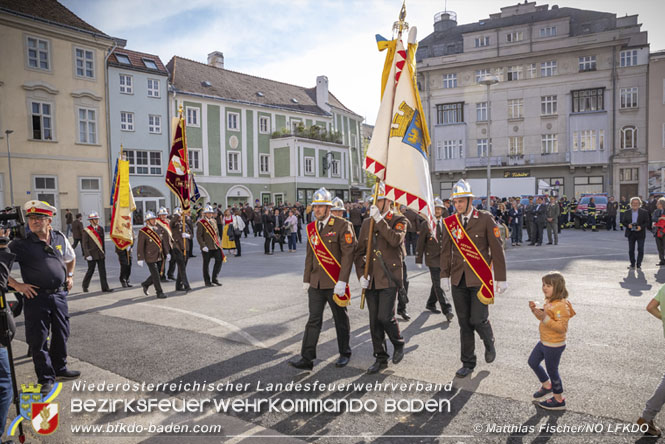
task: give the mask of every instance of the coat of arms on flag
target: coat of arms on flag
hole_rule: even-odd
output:
[[[40,392],[41,388],[40,384],[35,385],[31,384],[28,385],[22,384],[19,396],[20,404],[19,402],[20,415],[12,421],[9,427],[9,435],[14,436],[20,424],[23,420],[29,420],[37,434],[46,435],[52,434],[57,429],[59,421],[59,405],[52,402],[59,394],[62,389],[62,383],[56,383],[50,393],[45,396]]]

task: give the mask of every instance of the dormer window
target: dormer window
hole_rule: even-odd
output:
[[[158,69],[156,64],[154,61],[154,60],[144,58],[143,61],[144,65],[149,69],[157,70]]]
[[[120,64],[131,65],[131,63],[128,56],[124,54],[115,54],[116,59]]]

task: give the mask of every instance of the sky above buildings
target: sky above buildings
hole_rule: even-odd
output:
[[[318,75],[327,75],[330,89],[342,103],[365,118],[367,123],[374,124],[380,101],[379,84],[385,53],[377,50],[375,33],[390,38],[392,25],[399,13],[402,0],[105,0],[59,0],[83,19],[107,34],[127,40],[128,49],[159,55],[164,63],[176,55],[205,63],[208,52],[223,51],[227,69],[312,88]],[[459,24],[476,22],[517,2],[492,0],[407,0],[407,23],[418,28],[419,40],[433,32],[433,15],[446,9],[456,12]],[[565,0],[549,2],[549,6],[571,7],[615,13],[619,16],[637,14],[643,30],[648,31],[652,52],[665,48],[665,28],[661,25],[665,15],[661,0]]]

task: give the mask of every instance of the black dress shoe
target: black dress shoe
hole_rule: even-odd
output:
[[[89,292],[88,288],[84,288],[82,289],[84,293],[85,293]]]
[[[552,242],[548,242],[547,245],[552,245]]]
[[[70,380],[74,380],[79,378],[81,374],[81,372],[80,371],[70,370],[65,370],[65,371],[57,373],[56,374],[56,381]]]
[[[114,290],[110,288],[108,288],[101,291],[104,291],[102,292],[109,293],[114,291]]]
[[[165,277],[160,277],[160,282],[168,282],[168,279]]]
[[[369,367],[367,371],[367,374],[375,374],[387,368],[388,366],[387,362],[386,361],[376,360],[374,364]]]
[[[124,281],[120,281],[122,288],[127,288],[128,286],[128,284]]]
[[[473,373],[473,369],[465,367],[461,367],[456,373],[456,376],[462,378],[463,378]]]
[[[148,288],[149,287],[142,284],[141,285],[142,289],[144,294],[147,296],[149,295]]]
[[[403,344],[395,347],[392,360],[393,364],[397,364],[402,361],[402,360],[404,356],[404,346]]]
[[[215,286],[211,283],[205,283],[205,287],[212,287]]]
[[[436,308],[436,306],[426,306],[426,309],[434,313],[440,313],[441,311]]]
[[[53,388],[53,384],[49,382],[43,384],[41,384],[40,393],[45,397],[48,395]]]
[[[485,344],[486,349],[485,352],[485,360],[487,363],[491,363],[495,360],[496,356],[496,350],[494,345],[494,341],[492,341],[489,345]]]
[[[407,311],[405,310],[399,310],[398,313],[403,319],[405,321],[409,321],[411,318]]]
[[[445,312],[445,316],[448,322],[451,322],[454,318],[454,314],[450,311],[446,313]]]
[[[313,362],[311,361],[306,360],[303,358],[298,359],[300,360],[290,361],[288,363],[289,365],[295,368],[302,370],[312,370],[313,368]]]
[[[155,296],[160,299],[164,299],[167,298],[166,294],[164,293],[159,293]]]
[[[343,367],[347,365],[349,363],[350,359],[348,356],[339,355],[341,356],[336,360],[335,365],[337,367]]]
[[[191,287],[186,287],[182,290],[186,291],[184,292],[187,293],[193,290],[192,289]]]
[[[129,281],[125,281],[127,287],[133,287],[133,286]]]
[[[169,275],[168,277],[167,275],[167,279],[171,281],[175,280],[175,279],[174,277]]]
[[[198,257],[194,255],[191,255],[187,257],[192,258]]]
[[[212,283],[213,284],[217,286],[222,286],[222,282],[221,284],[218,280],[213,280]]]

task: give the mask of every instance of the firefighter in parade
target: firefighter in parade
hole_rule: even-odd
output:
[[[385,340],[386,334],[394,347],[392,359],[393,364],[398,364],[403,359],[405,342],[394,314],[398,288],[402,285],[403,276],[402,272],[403,252],[402,247],[406,234],[406,217],[395,214],[390,208],[390,201],[385,194],[385,187],[380,185],[375,204],[370,207],[369,218],[365,219],[362,225],[355,254],[355,267],[361,286],[365,291],[369,315],[370,330],[373,347],[373,354],[376,360],[367,371],[371,375],[387,368],[389,356]],[[372,249],[368,255],[367,246],[371,234],[372,238]],[[372,233],[370,233],[370,221],[374,221]],[[364,275],[366,262],[368,266],[368,273]]]
[[[452,310],[452,305],[448,302],[441,286],[441,263],[440,259],[441,251],[441,242],[443,235],[443,221],[449,214],[440,198],[436,198],[434,202],[436,222],[436,237],[431,233],[429,225],[426,221],[422,221],[416,251],[416,257],[415,262],[420,265],[423,261],[423,256],[425,256],[425,265],[429,268],[431,277],[432,284],[430,294],[426,304],[426,309],[436,313],[440,313],[436,306],[436,302],[438,301],[444,314],[449,323],[454,317]]]
[[[619,204],[619,214],[620,228],[622,232],[624,228],[624,224],[620,222],[624,219],[624,213],[625,213],[630,209],[629,204],[625,196],[621,196],[621,198]]]
[[[561,210],[558,223],[559,225],[559,233],[561,229],[568,228],[568,223],[570,211],[570,203],[565,195],[560,199],[559,205]]]
[[[170,223],[170,227],[173,240],[173,246],[171,250],[172,260],[177,266],[176,290],[188,292],[191,291],[186,269],[188,245],[191,241],[191,233],[190,229],[182,215],[182,211],[180,207],[174,209]]]
[[[131,253],[132,247],[132,243],[124,249],[121,249],[115,246],[115,251],[118,257],[119,262],[120,266],[120,271],[119,280],[123,288],[133,287],[129,281],[131,273],[132,259]]]
[[[347,307],[350,303],[350,291],[347,283],[353,265],[356,242],[353,226],[347,220],[332,214],[332,210],[339,212],[339,202],[331,201],[331,194],[324,187],[313,193],[312,208],[314,220],[306,226],[308,246],[306,253],[303,281],[303,289],[308,295],[309,316],[304,332],[300,359],[288,362],[297,369],[311,370],[316,356],[316,349],[323,321],[323,314],[326,304],[331,308],[336,331],[339,355],[335,363],[336,367],[343,367],[347,365],[351,356],[350,339],[350,325]],[[337,203],[337,208],[333,202]]]
[[[85,258],[88,264],[88,269],[82,281],[82,287],[84,292],[88,292],[90,282],[97,266],[101,287],[103,292],[112,292],[113,290],[108,286],[105,263],[105,245],[104,241],[105,235],[104,228],[99,223],[99,216],[97,212],[91,212],[88,217],[90,225],[84,229],[82,244]]]
[[[344,218],[344,215],[345,209],[343,201],[338,197],[332,198],[331,214],[339,218]]]
[[[587,219],[583,226],[583,231],[586,231],[586,227],[591,227],[592,231],[595,232],[597,231],[596,226],[596,217],[597,213],[594,198],[592,197],[589,201],[587,208]]]
[[[158,212],[156,222],[157,226],[161,229],[163,240],[168,247],[169,260],[168,259],[162,263],[160,271],[160,278],[162,282],[167,282],[167,262],[168,264],[168,269],[172,271],[175,267],[175,260],[170,250],[173,243],[173,237],[171,232],[168,209],[164,207],[161,207]],[[169,277],[172,278],[172,273]]]
[[[145,225],[138,233],[137,242],[137,264],[142,267],[147,264],[150,274],[146,280],[141,284],[144,294],[149,295],[148,290],[151,285],[154,285],[156,292],[156,297],[162,299],[167,297],[162,290],[159,273],[164,261],[170,259],[169,255],[170,247],[164,243],[164,237],[161,227],[157,225],[157,218],[153,212],[147,211],[144,217]]]
[[[204,209],[204,217],[197,222],[197,230],[196,235],[197,241],[201,249],[203,257],[203,274],[205,286],[210,288],[214,285],[220,286],[222,285],[217,279],[222,267],[225,256],[222,250],[220,237],[216,222],[214,218],[216,212],[209,204]],[[209,265],[214,258],[214,262],[211,277]]]
[[[575,214],[577,210],[577,207],[578,203],[576,198],[573,198],[571,202],[570,201],[569,212],[569,216],[568,225],[567,223],[568,228],[574,228],[575,226]]]
[[[489,319],[489,304],[493,304],[495,292],[501,294],[507,290],[505,257],[500,238],[500,232],[490,213],[474,209],[472,205],[473,194],[470,185],[462,179],[454,185],[451,195],[458,214],[444,219],[445,232],[442,237],[441,266],[442,288],[446,291],[451,291],[460,328],[461,352],[462,367],[455,373],[459,377],[466,377],[472,373],[477,363],[475,352],[475,340],[474,331],[478,333],[485,346],[485,362],[492,363],[496,357],[494,334]]]

